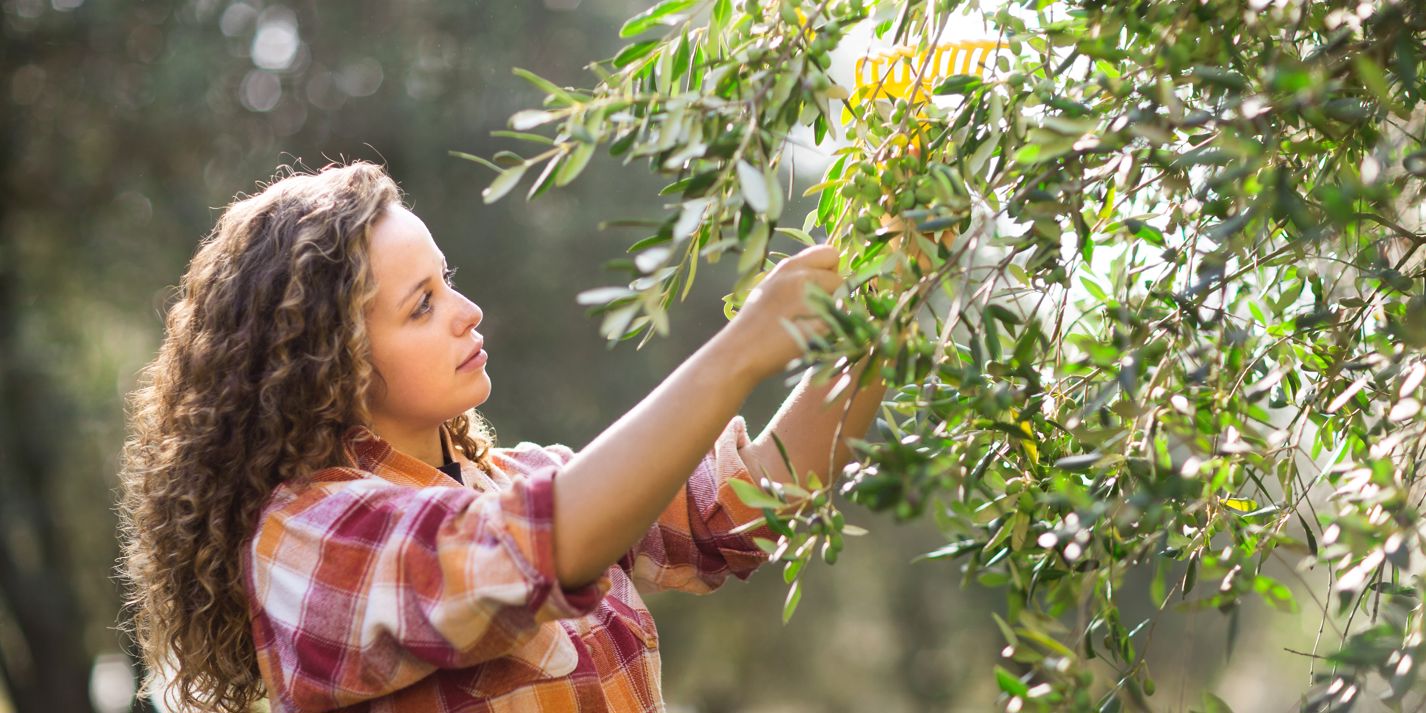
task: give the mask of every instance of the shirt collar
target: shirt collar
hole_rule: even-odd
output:
[[[460,485],[437,468],[394,448],[391,444],[363,424],[350,427],[344,436],[344,446],[349,457],[359,470],[370,472],[394,484],[421,487]],[[455,461],[461,463],[463,471],[467,458],[454,447],[446,428],[443,424],[440,428],[440,435],[444,446]]]

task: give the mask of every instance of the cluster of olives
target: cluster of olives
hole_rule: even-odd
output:
[[[854,24],[866,18],[866,11],[861,0],[841,3],[828,9],[829,17],[824,23],[815,29],[808,28],[806,33],[810,41],[807,48],[808,56],[816,66],[825,71],[831,66],[831,51],[837,47],[844,33],[846,26]],[[797,27],[807,26],[807,18],[788,0],[783,0],[780,7],[781,17],[784,23]]]
[[[905,155],[892,158],[880,165],[865,163],[858,165],[840,190],[842,198],[859,201],[865,208],[854,220],[853,228],[857,234],[865,236],[878,235],[880,230],[897,217],[925,219],[926,209],[938,203],[959,207],[961,200],[933,177],[927,165],[916,155]]]
[[[826,50],[835,45],[835,40],[839,39],[844,26],[867,18],[866,0],[845,0],[830,4],[825,10],[825,17],[830,18],[818,31],[833,36],[833,44],[825,47]],[[801,27],[807,24],[807,18],[798,0],[775,0],[766,7],[756,2],[747,2],[746,12],[756,22],[764,22],[767,18],[766,13],[775,12],[784,24]]]
[[[866,212],[857,218],[854,226],[858,232],[865,234],[874,232],[876,220],[887,214],[899,214],[918,205],[928,206],[939,197],[933,179],[925,174],[925,165],[913,155],[893,157],[880,166],[867,162],[857,165],[853,174],[840,190],[842,198],[860,200],[866,207]]]
[[[799,515],[787,521],[769,522],[771,529],[787,539],[772,554],[773,561],[785,563],[785,579],[790,583],[802,566],[803,558],[818,539],[822,540],[821,556],[828,566],[835,564],[844,546],[845,517],[842,513],[831,506],[827,491],[821,490],[810,494],[809,500],[815,511],[807,515]],[[805,526],[802,535],[797,532]]]
[[[818,512],[812,516],[810,523],[810,531],[815,536],[825,537],[821,551],[821,555],[825,563],[834,566],[844,545],[843,534],[845,519],[840,511],[833,510],[829,511],[827,504],[828,500],[825,492],[814,493],[813,505],[818,508]]]

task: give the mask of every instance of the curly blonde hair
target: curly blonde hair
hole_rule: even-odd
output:
[[[279,483],[300,482],[322,467],[351,465],[341,440],[351,426],[371,423],[364,395],[382,380],[372,366],[364,315],[376,292],[368,254],[370,228],[389,205],[402,203],[399,188],[380,166],[360,162],[309,173],[292,173],[231,204],[199,247],[178,287],[178,300],[167,310],[165,338],[155,359],[143,369],[128,402],[129,430],[121,461],[123,569],[134,634],[150,670],[144,689],[153,691],[156,671],[172,676],[161,695],[173,707],[243,712],[265,695],[254,652],[241,553],[254,533],[262,506]],[[492,438],[485,423],[472,409],[444,423],[457,448],[488,471]]]

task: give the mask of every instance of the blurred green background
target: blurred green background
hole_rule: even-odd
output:
[[[674,310],[672,334],[636,351],[630,343],[609,350],[574,299],[580,291],[620,280],[600,266],[642,235],[598,228],[600,221],[661,215],[656,182],[643,167],[599,157],[575,184],[528,204],[515,197],[487,207],[478,198],[490,172],[447,154],[452,149],[488,156],[509,144],[489,136],[512,113],[536,102],[535,91],[509,71],[522,66],[562,84],[589,85],[586,63],[617,51],[617,26],[645,5],[628,0],[266,2],[259,0],[4,0],[0,66],[0,506],[0,711],[120,711],[133,707],[131,666],[120,634],[113,508],[118,455],[124,435],[123,398],[160,343],[163,311],[196,245],[235,193],[253,191],[283,163],[319,168],[331,160],[368,159],[386,164],[459,272],[455,283],[483,307],[495,392],[483,410],[507,446],[521,440],[582,446],[633,404],[724,322],[720,298],[730,284],[727,263],[704,272],[689,299]],[[929,521],[899,526],[852,508],[849,520],[870,529],[833,568],[815,567],[794,621],[779,623],[785,587],[774,568],[703,598],[672,594],[648,597],[661,631],[666,696],[673,712],[987,710],[995,706],[993,667],[1002,644],[988,612],[1004,603],[998,593],[962,588],[956,564],[910,561],[942,543]],[[1224,674],[1223,621],[1214,615],[1162,624],[1167,681],[1186,680],[1189,698],[1162,682],[1169,710],[1197,700],[1194,685],[1227,681],[1229,700],[1274,701],[1262,665]],[[756,393],[743,411],[758,432],[787,390],[774,380]],[[1297,617],[1259,620],[1249,607],[1242,628],[1289,625],[1285,638],[1310,649],[1312,631],[1296,631]],[[1277,645],[1239,647],[1238,660],[1259,661]],[[1306,681],[1304,664],[1277,676],[1295,691]]]

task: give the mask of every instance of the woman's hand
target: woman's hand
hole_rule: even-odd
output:
[[[759,381],[780,371],[791,361],[803,353],[798,341],[789,333],[784,320],[805,336],[824,333],[827,328],[816,315],[806,297],[807,285],[814,284],[829,294],[846,281],[837,270],[839,255],[835,249],[825,245],[815,245],[807,248],[778,264],[750,294],[736,318],[725,328],[743,348],[747,366],[753,379]]]

